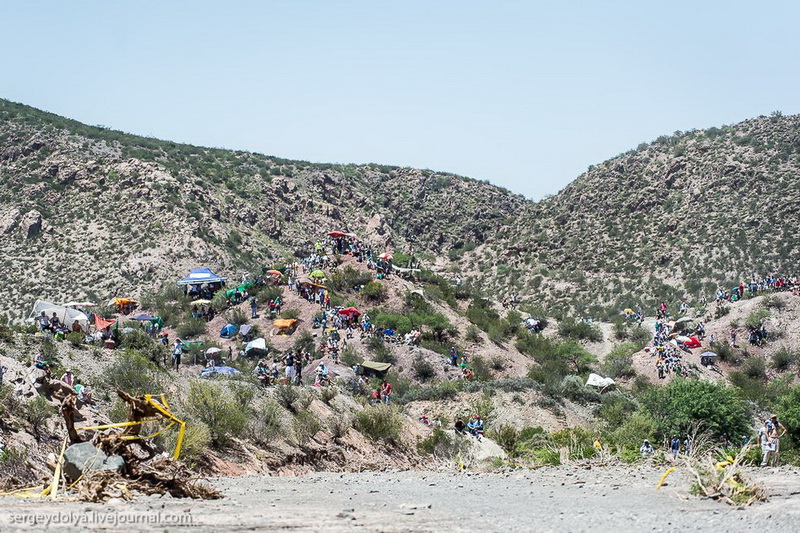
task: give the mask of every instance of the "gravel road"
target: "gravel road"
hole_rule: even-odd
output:
[[[232,531],[284,529],[329,532],[496,531],[500,532],[527,531],[683,531],[797,531],[800,523],[800,469],[784,467],[773,471],[750,470],[751,477],[767,486],[770,501],[739,510],[724,504],[688,496],[690,480],[678,471],[672,474],[663,488],[654,488],[665,469],[652,467],[618,468],[579,468],[567,466],[505,473],[467,474],[416,472],[337,474],[315,474],[298,477],[255,477],[217,478],[210,481],[228,496],[223,500],[198,502],[162,497],[140,497],[134,502],[112,502],[104,504],[30,502],[7,498],[0,500],[0,531],[31,531],[35,529],[56,529],[61,532],[94,529],[113,531]]]

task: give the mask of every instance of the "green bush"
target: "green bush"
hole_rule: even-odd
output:
[[[6,425],[12,413],[15,414],[20,410],[20,398],[15,394],[13,386],[7,383],[4,383],[0,385],[0,426]]]
[[[332,274],[327,282],[327,286],[334,291],[353,291],[355,287],[365,285],[373,280],[373,275],[368,272],[361,272],[348,266]]]
[[[356,420],[355,425],[358,430],[373,441],[383,441],[395,444],[399,444],[403,425],[403,420],[399,412],[394,406],[384,405],[376,405],[364,409],[356,414]]]
[[[180,453],[180,461],[190,464],[194,463],[204,455],[212,444],[212,435],[210,429],[204,422],[194,421],[187,424],[185,430]],[[166,451],[171,454],[175,448],[177,441],[178,433],[177,429],[173,429],[159,436],[158,441],[161,447]]]
[[[301,392],[299,388],[295,386],[287,384],[288,385],[278,384],[274,390],[274,397],[278,404],[292,413],[298,412],[300,408]]]
[[[49,418],[56,415],[56,410],[43,396],[37,396],[35,399],[23,405],[21,414],[23,419],[27,421],[38,437],[40,434],[40,429]]]
[[[266,445],[282,434],[284,425],[285,411],[275,400],[267,400],[258,408],[254,411],[251,423],[252,435],[255,441],[260,444]]]
[[[612,391],[602,395],[601,400],[601,404],[595,411],[595,415],[606,422],[608,429],[613,430],[623,425],[630,415],[637,410],[638,404],[629,392]]]
[[[249,319],[247,315],[242,308],[238,307],[234,307],[228,311],[225,315],[226,319],[228,323],[233,324],[239,327],[247,323]]]
[[[118,356],[104,371],[102,375],[102,380],[111,391],[118,389],[135,396],[146,394],[156,394],[163,391],[166,380],[166,373],[139,353],[133,350],[128,349]]]
[[[567,376],[562,379],[560,386],[560,392],[562,396],[580,404],[597,403],[601,401],[601,397],[600,393],[593,389],[584,385],[584,380],[577,376]]]
[[[322,427],[322,423],[317,416],[307,409],[302,409],[295,414],[292,423],[293,433],[296,445],[304,446],[319,432]]]
[[[742,368],[742,372],[746,375],[754,379],[765,380],[767,376],[766,371],[766,363],[764,359],[760,357],[752,357],[747,359]]]
[[[176,332],[179,338],[186,338],[200,336],[206,332],[206,322],[203,320],[198,318],[194,318],[189,315],[178,325]]]
[[[786,305],[784,300],[777,294],[769,294],[763,297],[761,304],[765,309],[774,309],[779,311],[783,309]]]
[[[368,348],[372,351],[373,355],[372,360],[378,362],[387,363],[396,364],[396,357],[389,347],[385,344],[383,340],[376,337],[374,337],[368,340]]]
[[[412,369],[415,376],[423,382],[428,380],[435,376],[435,369],[433,365],[422,357],[419,353],[415,358],[412,364]]]
[[[470,324],[467,328],[465,334],[465,339],[469,341],[477,344],[482,342],[482,338],[480,334],[480,329],[476,326],[474,324]]]
[[[473,379],[476,381],[489,381],[493,378],[492,373],[489,367],[483,358],[479,356],[473,356],[468,364],[473,373]]]
[[[65,339],[74,347],[79,348],[85,345],[85,335],[81,333],[77,332],[71,332],[66,335]]]
[[[384,300],[387,296],[387,290],[384,284],[378,281],[369,281],[364,287],[361,292],[365,297],[368,300],[372,302],[379,302]]]
[[[765,309],[759,309],[750,313],[745,320],[745,326],[749,328],[759,328],[766,319],[770,317],[770,312]]]
[[[673,380],[665,386],[652,388],[642,395],[640,401],[656,423],[659,439],[664,439],[676,434],[687,434],[695,425],[709,433],[712,438],[740,441],[743,435],[750,435],[750,425],[746,406],[733,388],[724,385],[706,381],[697,381],[679,378]]]
[[[218,446],[226,444],[230,438],[238,437],[244,434],[248,427],[249,413],[242,409],[241,405],[232,396],[225,386],[214,382],[195,381],[190,384],[187,400],[187,410],[195,418],[207,425],[211,433],[213,443]]]
[[[787,433],[796,448],[800,447],[800,386],[795,386],[780,398],[777,409],[778,419],[787,429]]]
[[[418,444],[418,450],[422,453],[443,459],[453,459],[466,452],[469,446],[469,442],[466,437],[461,437],[439,427],[435,427],[431,435],[422,440]]]
[[[561,337],[566,339],[583,340],[594,342],[601,342],[603,338],[602,332],[595,325],[584,322],[579,322],[572,318],[567,318],[559,323],[558,332]]]
[[[638,346],[633,343],[622,343],[614,346],[612,350],[606,357],[603,364],[603,368],[607,375],[612,378],[627,378],[634,377],[636,373],[633,367],[633,354],[638,350]]]
[[[363,358],[360,357],[352,346],[348,344],[341,352],[339,358],[341,362],[349,367],[352,367],[359,364],[363,363]]]
[[[772,356],[770,366],[777,371],[782,372],[789,370],[795,365],[800,358],[800,354],[786,347],[780,347]]]

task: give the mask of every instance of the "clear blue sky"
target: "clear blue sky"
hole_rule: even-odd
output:
[[[443,170],[490,181],[535,199],[560,190],[589,166],[672,131],[728,124],[776,110],[790,114],[800,112],[800,4],[795,2],[679,1],[531,2],[490,1],[192,1],[2,1],[0,96],[83,121],[129,132],[202,145],[251,150],[277,156],[323,162],[373,162]]]

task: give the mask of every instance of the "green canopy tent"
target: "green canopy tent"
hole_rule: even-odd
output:
[[[363,375],[369,377],[376,376],[382,378],[385,376],[388,371],[393,365],[390,363],[383,363],[371,361],[365,361],[360,365]]]

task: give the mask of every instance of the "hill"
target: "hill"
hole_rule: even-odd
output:
[[[352,230],[372,245],[411,254],[429,268],[492,295],[519,295],[533,312],[545,307],[551,315],[580,314],[607,318],[623,307],[651,308],[657,301],[711,296],[718,284],[731,284],[758,274],[792,272],[799,256],[793,229],[800,215],[796,185],[800,155],[800,117],[775,114],[724,127],[665,136],[590,169],[557,195],[536,203],[489,184],[440,172],[373,165],[330,165],[293,161],[253,153],[189,146],[90,126],[0,99],[0,232],[6,246],[0,274],[0,304],[8,318],[20,318],[36,299],[105,299],[114,295],[135,295],[159,288],[200,263],[236,277],[282,258],[306,254],[314,238],[331,229]]]
[[[660,298],[675,302],[687,297],[696,300],[703,294],[710,299],[720,283],[727,287],[766,274],[795,273],[800,253],[795,227],[800,211],[800,195],[797,188],[800,171],[800,117],[774,114],[733,125],[665,136],[589,169],[557,195],[535,204],[528,203],[512,224],[500,230],[492,241],[464,255],[462,265],[484,271],[485,277],[496,282],[496,288],[515,284],[515,290],[549,303],[572,304],[574,311],[592,316],[608,316],[606,311],[638,306],[651,309]]]

